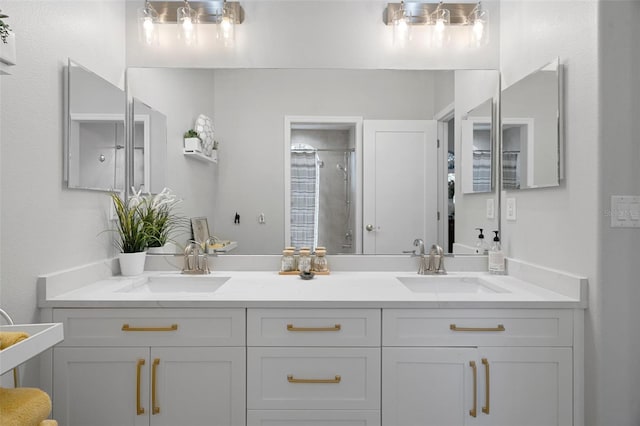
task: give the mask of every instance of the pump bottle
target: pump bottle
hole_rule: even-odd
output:
[[[483,228],[474,228],[479,231],[478,240],[476,244],[475,253],[478,254],[483,255],[487,255],[488,253],[489,247],[486,241],[485,242],[485,237],[483,234]]]
[[[499,231],[493,231],[495,234],[493,241],[488,253],[488,269],[490,273],[499,275],[504,274],[505,270],[505,261],[504,254],[501,247],[500,239],[498,235]]]

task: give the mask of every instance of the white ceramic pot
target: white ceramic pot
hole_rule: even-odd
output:
[[[184,138],[184,149],[188,151],[197,152],[202,152],[203,147],[202,146],[202,141],[198,138]]]
[[[118,256],[120,267],[121,275],[126,276],[133,276],[140,275],[144,272],[144,268],[146,259],[146,252],[139,252],[135,253],[119,253]]]

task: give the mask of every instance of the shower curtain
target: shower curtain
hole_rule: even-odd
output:
[[[473,153],[473,192],[491,192],[491,152],[487,150],[475,150]]]
[[[520,176],[519,157],[520,151],[503,151],[503,189],[520,189]]]
[[[319,202],[319,160],[315,151],[292,151],[291,156],[291,245],[298,248],[307,247],[314,249],[317,245]]]

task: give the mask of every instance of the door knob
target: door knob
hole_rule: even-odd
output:
[[[370,232],[374,230],[374,225],[370,224],[367,224],[365,228],[366,230]]]

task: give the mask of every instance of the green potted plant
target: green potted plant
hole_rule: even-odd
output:
[[[185,132],[183,136],[184,140],[184,147],[185,151],[194,152],[202,152],[202,142],[198,134],[195,130],[191,129]]]
[[[142,219],[144,231],[146,235],[147,243],[148,253],[155,253],[174,252],[174,250],[165,248],[166,245],[173,242],[173,236],[181,229],[186,227],[187,222],[186,218],[180,216],[175,213],[175,209],[181,200],[168,188],[164,188],[161,192],[155,195],[143,195],[139,192],[132,197],[132,202],[138,205],[140,215]]]
[[[3,20],[9,17],[5,14],[3,14],[0,9],[0,62],[3,62],[9,65],[14,65],[16,61],[15,39],[15,35],[8,24]]]
[[[116,217],[116,226],[114,230],[117,234],[114,244],[119,251],[118,255],[120,266],[121,274],[126,276],[139,275],[144,271],[144,265],[146,257],[146,250],[148,243],[148,239],[139,203],[135,200],[124,201],[118,193],[112,191],[111,196]]]

